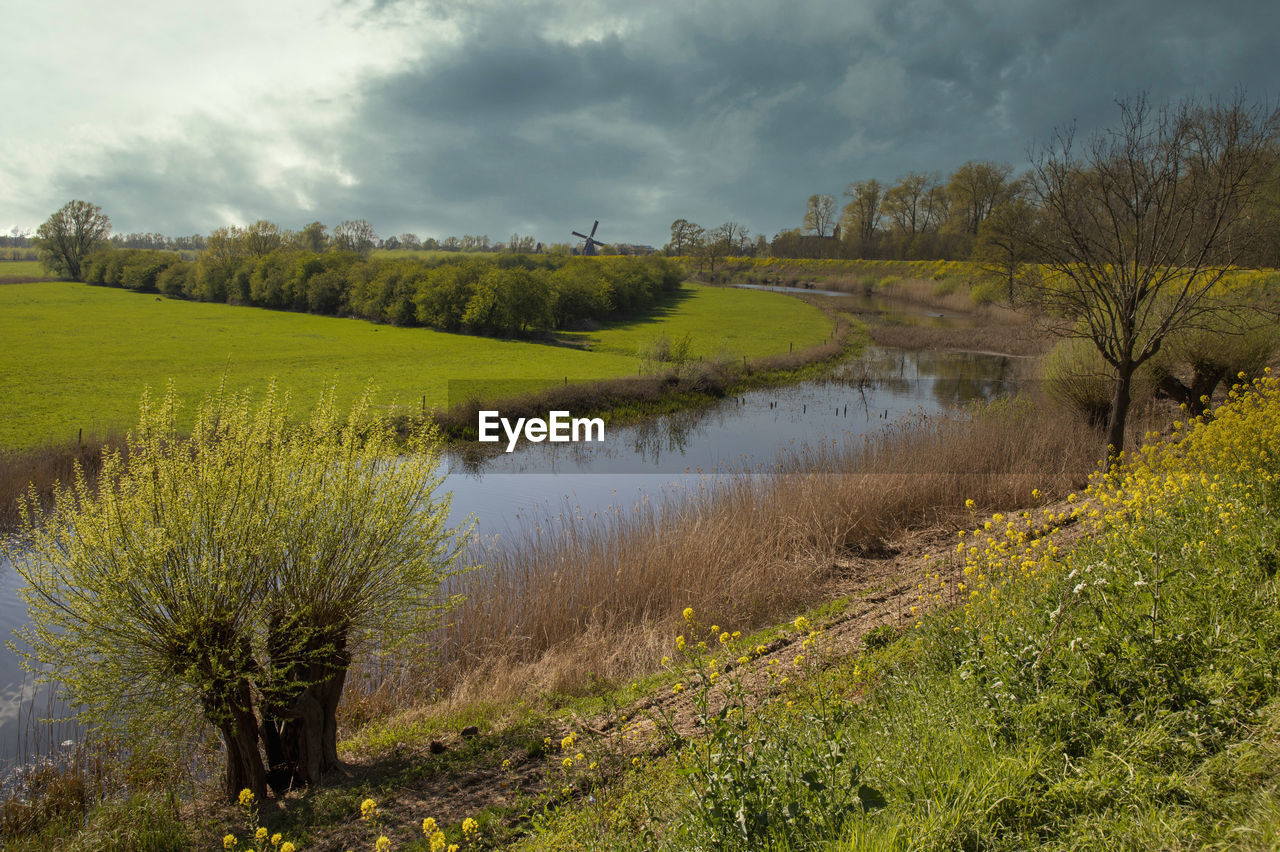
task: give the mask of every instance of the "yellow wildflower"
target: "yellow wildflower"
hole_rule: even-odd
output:
[[[240,790],[238,798],[239,804],[244,807],[249,807],[253,805],[255,800],[255,796],[251,790],[247,788]]]
[[[223,846],[225,850],[230,850],[235,848],[238,843],[237,838],[232,834],[226,834],[223,839]]]
[[[429,837],[438,831],[438,826],[434,818],[428,817],[423,820],[422,829],[425,836]]]
[[[378,837],[375,843],[375,848],[376,852],[388,852],[391,848],[391,841],[387,836],[383,835]]]

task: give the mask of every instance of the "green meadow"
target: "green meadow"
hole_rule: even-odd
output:
[[[51,276],[40,261],[33,260],[21,260],[17,261],[5,260],[0,262],[0,283],[6,283],[26,281],[33,281],[47,278]]]
[[[555,342],[516,341],[373,324],[364,321],[170,299],[123,290],[66,282],[14,283],[0,288],[0,396],[6,415],[0,422],[0,449],[20,449],[75,440],[81,429],[86,437],[125,430],[134,422],[144,386],[160,392],[171,380],[184,400],[193,401],[225,381],[230,388],[260,387],[273,378],[302,411],[327,389],[334,388],[340,402],[350,400],[371,384],[384,404],[447,406],[451,381],[475,382],[467,388],[589,380],[636,374],[646,363],[639,353],[662,335],[673,341],[689,336],[692,357],[759,357],[826,341],[832,324],[820,310],[783,294],[686,285],[676,297],[641,319],[617,323],[596,331],[568,333]]]

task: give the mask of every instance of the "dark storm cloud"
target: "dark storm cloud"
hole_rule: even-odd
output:
[[[798,225],[806,197],[870,177],[891,180],[910,170],[948,172],[968,159],[993,159],[1023,166],[1029,144],[1073,120],[1086,132],[1115,118],[1114,100],[1146,89],[1153,98],[1227,96],[1241,86],[1257,97],[1273,95],[1280,65],[1271,42],[1280,25],[1280,5],[1267,2],[1110,2],[1056,3],[872,0],[868,3],[695,3],[600,6],[586,13],[581,26],[604,25],[605,34],[579,41],[567,37],[581,31],[565,9],[552,3],[496,7],[435,4],[435,18],[455,24],[460,38],[393,76],[366,81],[353,104],[355,118],[336,130],[294,140],[304,149],[321,149],[356,180],[349,186],[310,171],[287,177],[311,203],[310,209],[253,175],[254,144],[229,144],[219,131],[195,127],[184,142],[114,156],[99,177],[81,176],[74,185],[98,199],[123,227],[178,232],[210,228],[218,211],[237,210],[294,225],[313,219],[368,218],[381,233],[483,234],[502,240],[514,229],[556,242],[599,217],[605,238],[661,244],[671,219],[684,216],[710,227],[731,218],[767,234]],[[405,4],[382,1],[364,6],[370,16],[396,14]]]

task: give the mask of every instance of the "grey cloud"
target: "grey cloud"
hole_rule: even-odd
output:
[[[606,238],[660,244],[672,219],[683,216],[711,226],[732,218],[767,234],[798,225],[806,196],[870,177],[891,180],[910,170],[948,172],[968,159],[995,159],[1022,166],[1030,143],[1075,120],[1085,132],[1114,119],[1113,99],[1146,90],[1156,99],[1229,94],[1239,86],[1266,97],[1280,68],[1271,40],[1280,22],[1275,3],[1241,1],[1210,7],[1194,0],[1026,4],[1017,0],[871,0],[857,5],[830,0],[793,6],[769,3],[601,5],[589,22],[622,23],[616,33],[572,44],[562,36],[574,27],[571,8],[547,2],[513,8],[434,4],[435,15],[456,21],[463,38],[398,74],[364,83],[353,121],[330,136],[298,139],[303,148],[321,148],[358,179],[351,187],[300,174],[295,178],[315,204],[310,211],[252,179],[253,143],[228,144],[226,128],[192,127],[186,141],[117,152],[97,175],[65,180],[57,189],[95,197],[125,230],[207,231],[217,210],[233,209],[289,224],[364,216],[382,233],[486,233],[499,240],[515,229],[555,242],[598,217]],[[369,15],[398,15],[404,4],[386,1],[363,4]]]

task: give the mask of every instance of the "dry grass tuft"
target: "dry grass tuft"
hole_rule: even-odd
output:
[[[1028,356],[1044,354],[1052,346],[1054,339],[1030,323],[1015,325],[1004,323],[978,323],[970,326],[886,325],[870,325],[869,332],[871,339],[879,346],[912,351],[929,350],[960,350],[992,352],[1013,356]]]
[[[119,435],[105,438],[92,437],[74,445],[49,446],[23,451],[0,451],[0,531],[15,528],[19,520],[19,504],[32,486],[46,503],[50,498],[54,483],[69,483],[74,480],[76,465],[80,466],[90,478],[95,477],[100,467],[103,453],[106,448],[124,444]]]

